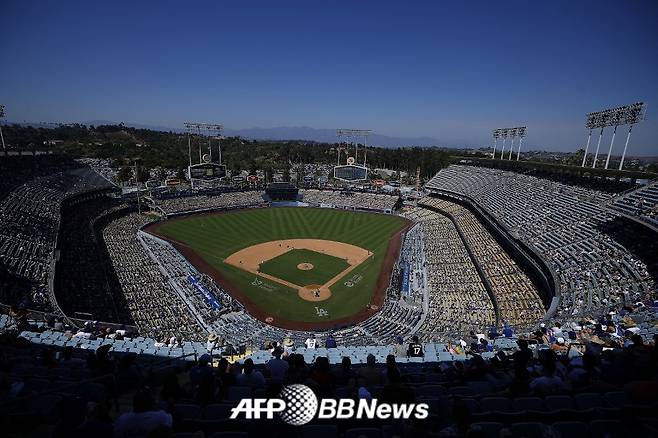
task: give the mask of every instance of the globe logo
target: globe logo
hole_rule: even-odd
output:
[[[294,384],[284,387],[279,396],[286,404],[286,409],[279,414],[283,421],[291,425],[300,426],[310,422],[315,416],[318,406],[318,402],[316,396],[310,388],[301,384]]]

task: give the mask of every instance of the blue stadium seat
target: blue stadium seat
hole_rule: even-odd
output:
[[[495,422],[479,422],[477,423],[473,423],[469,428],[469,432],[481,431],[483,437],[488,438],[498,438],[503,427],[503,423]]]
[[[350,429],[345,432],[345,438],[382,438],[382,430],[375,428],[356,428],[354,429]]]
[[[334,425],[306,425],[302,427],[301,434],[302,438],[337,438],[338,434],[338,428]]]
[[[522,422],[520,423],[513,423],[511,429],[513,438],[542,438],[545,436],[547,428],[542,423],[534,422]]]
[[[574,421],[565,421],[563,422],[557,422],[552,425],[552,428],[559,434],[560,438],[581,438],[585,437],[589,435],[589,429],[586,423],[582,422]]]

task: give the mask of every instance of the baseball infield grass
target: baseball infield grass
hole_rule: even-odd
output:
[[[397,216],[332,209],[291,208],[265,208],[186,217],[160,222],[151,230],[162,237],[171,239],[191,249],[234,287],[238,289],[266,315],[291,321],[312,322],[328,322],[353,315],[364,309],[372,298],[390,239],[406,225],[405,220]],[[278,240],[299,238],[329,240],[352,244],[372,252],[372,256],[356,267],[331,287],[331,297],[324,301],[312,302],[300,298],[296,290],[225,263],[224,259],[235,252],[256,244]],[[309,250],[294,250],[261,264],[270,274],[301,286],[314,283],[321,284],[348,264],[344,260]],[[311,263],[315,268],[306,272],[297,268],[298,263]]]
[[[316,284],[323,284],[348,267],[350,267],[346,260],[309,250],[303,249],[294,249],[261,264],[259,271],[263,272],[301,286]],[[309,263],[313,265],[313,268],[309,270],[300,270],[297,266],[303,263]]]

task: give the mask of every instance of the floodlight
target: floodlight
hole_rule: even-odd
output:
[[[604,127],[613,127],[613,133],[606,160],[605,168],[608,168],[617,128],[623,125],[629,125],[629,129],[626,142],[620,163],[619,169],[622,169],[629,140],[633,125],[643,120],[645,116],[645,106],[644,102],[637,102],[632,104],[611,108],[588,114],[587,119],[586,126],[590,131],[588,135],[588,146],[592,129],[597,128],[601,129],[592,168],[595,168],[598,157],[599,148]],[[582,166],[584,167],[587,154],[587,146],[586,148]]]
[[[367,138],[373,130],[340,128],[335,131],[338,138],[337,159],[337,164],[334,168],[334,178],[348,182],[352,182],[361,181],[367,179],[367,169],[366,165],[367,155]],[[362,164],[358,162],[358,140],[361,136],[363,139],[364,151]],[[346,160],[346,165],[341,164],[341,150],[345,150]],[[350,144],[354,144],[354,157],[350,156],[349,152]],[[340,146],[343,142],[343,137],[346,137],[345,142],[346,148]]]

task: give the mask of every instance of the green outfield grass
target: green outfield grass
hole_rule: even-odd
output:
[[[379,272],[382,266],[390,238],[405,225],[404,219],[396,216],[331,209],[292,208],[265,208],[196,216],[158,223],[156,231],[161,235],[186,244],[269,315],[293,321],[314,322],[320,321],[325,322],[353,315],[366,307],[374,292]],[[372,256],[331,287],[332,296],[323,302],[311,302],[300,299],[295,290],[224,263],[224,259],[238,250],[263,242],[295,238],[308,238],[332,240],[353,244],[373,252]],[[309,284],[302,276],[313,271],[301,271],[296,268],[297,264],[308,260],[296,261],[292,260],[289,272],[274,275],[300,285]],[[326,311],[328,316],[319,316],[318,310]],[[325,283],[319,279],[318,284]]]
[[[312,285],[322,285],[345,269],[349,267],[347,260],[305,249],[294,249],[265,262],[260,265],[259,271],[301,286]],[[313,269],[304,271],[297,268],[300,263],[311,263],[314,267]]]

